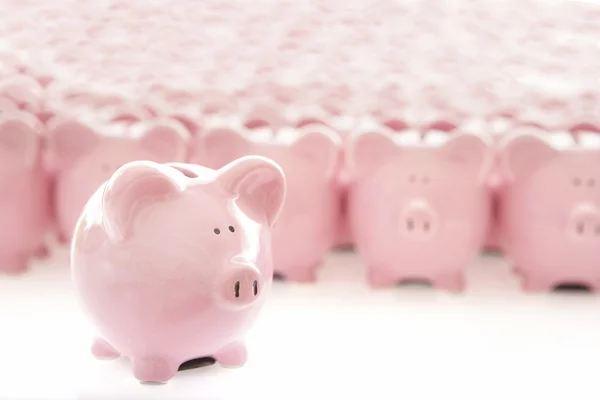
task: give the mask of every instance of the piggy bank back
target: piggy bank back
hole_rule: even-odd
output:
[[[95,355],[120,354],[132,358],[134,376],[143,381],[166,381],[174,375],[181,363],[199,357],[214,357],[225,365],[240,365],[245,361],[244,335],[257,316],[271,285],[273,270],[270,248],[270,230],[284,201],[285,185],[283,173],[274,162],[260,157],[247,157],[233,162],[216,171],[195,165],[177,164],[157,164],[146,160],[128,163],[113,174],[109,181],[100,187],[88,202],[76,227],[72,244],[71,258],[73,277],[80,298],[101,336],[93,346]]]
[[[50,188],[49,180],[42,167],[41,160],[42,139],[40,122],[31,114],[15,110],[0,114],[0,217],[3,227],[0,231],[0,270],[7,272],[22,272],[26,269],[29,258],[37,253],[43,244],[44,238],[51,222],[51,216],[49,192]]]
[[[250,131],[233,127],[210,127],[197,143],[197,153],[210,167],[219,167],[241,155],[258,155],[267,157],[277,162],[285,172],[288,191],[288,196],[280,218],[273,231],[273,251],[276,274],[292,281],[305,282],[312,282],[316,280],[317,271],[325,255],[333,245],[336,237],[339,221],[339,191],[336,185],[335,178],[341,149],[339,136],[324,125],[311,124],[297,129],[283,129],[275,133],[270,129]]]
[[[55,119],[50,122],[48,129],[48,149],[47,162],[55,177],[54,204],[59,233],[62,241],[70,240],[76,222],[86,202],[99,186],[103,183],[120,167],[126,163],[136,160],[149,160],[159,162],[175,162],[184,161],[187,155],[188,134],[184,127],[175,121],[167,120],[155,120],[136,123],[131,125],[125,124],[101,125],[96,132],[87,124],[73,120]]]
[[[600,147],[590,148],[574,142],[567,136],[553,135],[540,129],[530,129],[526,132],[516,132],[505,143],[502,150],[502,161],[503,171],[507,184],[504,192],[502,206],[502,228],[506,238],[506,250],[516,270],[521,276],[524,289],[534,291],[551,289],[557,285],[565,283],[585,284],[595,290],[600,289],[600,183]]]
[[[443,143],[429,145],[422,143],[417,133],[415,139],[402,143],[412,135],[394,134],[381,127],[374,127],[357,132],[350,140],[347,161],[353,178],[349,198],[349,213],[354,240],[359,252],[366,262],[369,282],[375,287],[388,286],[407,279],[425,279],[442,288],[458,291],[464,289],[464,270],[478,253],[482,245],[488,228],[490,208],[490,195],[485,183],[490,161],[489,141],[484,137],[466,134],[449,135],[444,133],[437,136]]]

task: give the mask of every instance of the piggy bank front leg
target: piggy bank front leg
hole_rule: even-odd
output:
[[[93,342],[91,347],[91,351],[94,356],[99,359],[111,359],[119,357],[120,353],[111,346],[108,342],[101,338],[96,338]]]
[[[133,374],[136,379],[143,383],[165,383],[172,379],[176,374],[181,363],[175,362],[170,358],[159,356],[136,356],[132,357],[133,369]]]
[[[527,270],[520,268],[519,270],[519,274],[521,278],[521,286],[524,291],[529,292],[544,292],[551,291],[557,283],[557,279],[551,278],[547,274],[533,273]]]
[[[464,291],[466,284],[465,273],[461,270],[454,270],[456,271],[449,272],[439,275],[433,279],[432,278],[432,283],[438,288],[452,292],[457,293]]]
[[[17,275],[26,272],[28,268],[28,261],[29,257],[25,255],[16,254],[10,255],[0,255],[0,271],[4,272],[4,273]]]
[[[373,267],[367,267],[367,280],[370,286],[375,289],[384,288],[389,288],[393,287],[397,284],[399,279],[391,273],[385,270],[379,268]]]
[[[236,342],[226,346],[215,354],[214,357],[222,366],[229,368],[235,368],[242,367],[247,361],[247,348],[243,342]]]

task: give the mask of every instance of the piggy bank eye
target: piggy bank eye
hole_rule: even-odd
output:
[[[579,178],[574,178],[572,182],[573,184],[573,186],[578,187],[581,185],[581,179]]]
[[[217,236],[218,235],[220,234],[220,229],[216,228],[215,227],[214,232]]]
[[[230,232],[233,232],[231,233],[235,232],[235,228],[234,227],[230,225],[228,228]]]
[[[589,179],[587,182],[588,187],[590,187],[590,188],[595,186],[595,182],[596,183],[594,179]]]
[[[430,178],[427,176],[423,176],[421,180],[423,184],[428,184],[430,182]]]
[[[408,177],[408,181],[411,183],[415,183],[417,180],[417,179],[416,175],[413,174]]]

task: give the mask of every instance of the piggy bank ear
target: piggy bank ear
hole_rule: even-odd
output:
[[[370,131],[356,132],[350,139],[347,150],[347,164],[349,172],[354,178],[362,176],[374,170],[389,160],[397,154],[398,149],[393,139],[392,135],[386,132]]]
[[[48,142],[48,153],[52,167],[60,169],[64,169],[89,152],[97,145],[99,138],[91,128],[80,122],[72,120],[64,120],[54,119],[48,122],[47,136]]]
[[[20,113],[15,112],[5,116],[0,119],[0,158],[3,160],[10,160],[10,164],[28,167],[33,166],[36,162],[40,153],[41,143],[41,137],[36,127],[36,123],[28,118],[24,115],[20,119]]]
[[[245,214],[257,221],[266,221],[270,228],[276,222],[284,202],[286,189],[285,177],[280,167],[274,162],[266,158],[258,156],[245,156],[228,164],[220,170],[218,180],[225,191],[236,198],[236,203]]]
[[[333,178],[337,171],[341,153],[341,138],[336,132],[322,125],[307,125],[300,129],[300,135],[291,146],[292,153],[305,160],[310,164],[322,171],[323,176],[329,179]]]
[[[171,174],[168,167],[149,161],[135,161],[126,164],[117,170],[107,182],[104,188],[102,200],[102,213],[103,223],[109,237],[117,242],[123,242],[131,237],[135,223],[140,211],[146,207],[176,197],[182,190]]]
[[[140,137],[140,145],[153,156],[153,161],[160,163],[183,161],[187,158],[190,135],[186,128],[180,122],[173,120],[159,120],[158,119],[141,122],[132,127],[134,131],[134,136]]]
[[[459,134],[450,138],[448,142],[442,147],[442,154],[451,162],[460,164],[465,167],[477,176],[478,181],[485,180],[493,162],[493,157],[491,149],[491,144],[486,137],[470,134]]]
[[[500,151],[500,168],[505,179],[509,181],[513,181],[521,176],[524,176],[533,172],[543,165],[550,161],[560,153],[555,149],[539,135],[530,133],[524,134],[516,135],[508,139],[503,145]]]
[[[205,165],[212,168],[220,168],[236,159],[249,154],[251,149],[250,141],[236,128],[220,126],[210,128],[197,138],[194,158],[196,162],[200,162]]]

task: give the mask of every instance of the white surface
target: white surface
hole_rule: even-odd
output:
[[[0,282],[0,316],[2,320],[0,348],[0,399],[282,399],[472,399],[476,400],[551,399],[600,399],[600,300],[590,294],[523,294],[502,259],[485,256],[469,271],[469,289],[464,295],[452,295],[425,287],[405,286],[383,291],[369,290],[363,278],[362,264],[353,253],[332,254],[321,274],[319,283],[313,286],[278,283],[259,322],[248,337],[250,360],[244,368],[232,370],[214,366],[179,373],[174,380],[165,385],[142,385],[133,378],[124,361],[97,361],[89,354],[89,344],[94,331],[86,322],[72,296],[67,268],[60,254],[50,263],[36,265],[31,274],[18,278],[1,277]]]

